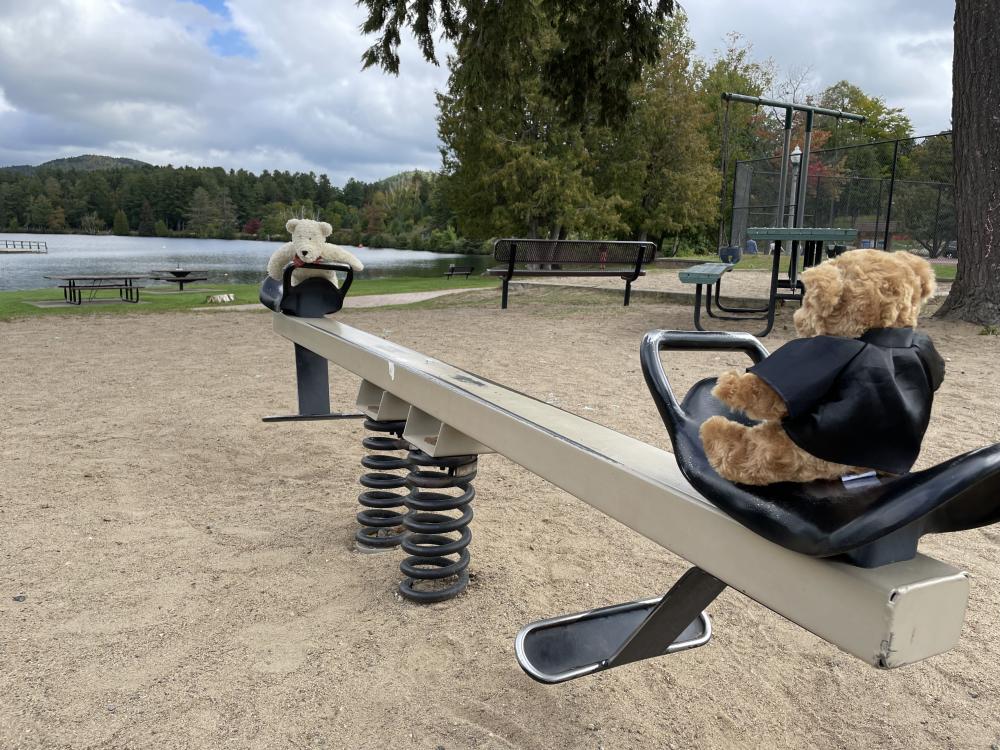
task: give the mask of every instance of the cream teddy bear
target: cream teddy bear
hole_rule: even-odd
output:
[[[267,270],[270,277],[278,281],[282,281],[283,270],[290,261],[299,267],[305,263],[326,262],[346,263],[356,271],[362,271],[364,266],[354,255],[342,247],[326,242],[326,238],[333,232],[329,223],[305,219],[290,219],[286,224],[286,229],[292,236],[291,241],[281,246],[270,258]],[[325,278],[339,288],[339,283],[335,271],[322,269],[297,268],[292,274],[291,280],[292,286],[296,286],[307,278],[314,277]]]

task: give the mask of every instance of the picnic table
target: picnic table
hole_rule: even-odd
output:
[[[117,290],[122,302],[139,303],[139,290],[145,287],[135,285],[135,281],[148,278],[144,275],[128,274],[74,274],[72,275],[48,275],[43,278],[66,282],[58,286],[63,290],[64,300],[70,304],[81,305],[86,291],[88,301],[93,301],[98,291],[107,290]]]
[[[179,291],[184,291],[184,283],[189,283],[207,280],[207,276],[190,276],[194,271],[188,269],[176,268],[167,270],[155,270],[151,271],[150,279],[175,283],[179,284]]]
[[[778,227],[774,228],[754,227],[746,229],[747,236],[757,241],[774,242],[774,249],[767,304],[758,308],[725,307],[719,300],[722,275],[732,269],[732,264],[715,263],[696,266],[680,273],[680,281],[696,284],[694,324],[697,330],[705,330],[700,323],[702,285],[706,285],[705,305],[707,314],[716,319],[737,321],[754,320],[766,320],[766,328],[756,335],[762,337],[769,334],[774,324],[776,307],[786,301],[801,301],[804,289],[799,277],[799,261],[801,256],[803,270],[821,262],[824,242],[853,242],[857,236],[857,230],[845,228]],[[788,270],[782,279],[781,257],[786,242],[790,256]],[[716,307],[733,315],[719,315],[712,312],[713,285]]]

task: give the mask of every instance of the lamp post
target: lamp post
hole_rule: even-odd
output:
[[[792,178],[789,182],[789,194],[788,207],[787,226],[790,227],[794,226],[794,221],[796,205],[795,197],[798,181],[799,166],[802,152],[797,144],[789,156],[793,169]]]

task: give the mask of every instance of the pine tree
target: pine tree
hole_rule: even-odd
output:
[[[140,219],[137,230],[139,236],[149,237],[156,235],[156,228],[152,208],[148,200],[144,200],[140,214]]]
[[[114,217],[112,229],[112,233],[117,236],[126,236],[130,235],[130,229],[128,219],[125,213],[122,209],[118,209],[115,214]]]

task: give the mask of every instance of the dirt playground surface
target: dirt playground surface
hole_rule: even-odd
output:
[[[971,571],[971,596],[961,642],[952,652],[891,672],[877,671],[729,589],[709,607],[716,633],[708,646],[552,687],[534,683],[515,663],[512,641],[520,626],[536,619],[663,593],[686,568],[685,562],[498,455],[483,456],[477,481],[470,588],[456,601],[420,607],[397,597],[399,553],[361,555],[353,547],[363,429],[358,421],[263,424],[260,416],[295,410],[292,345],[271,332],[268,312],[42,317],[0,324],[0,394],[3,403],[0,451],[0,748],[429,748],[992,748],[1000,739],[1000,526],[923,540],[922,551]],[[690,308],[636,302],[629,308],[594,294],[540,291],[512,293],[510,310],[500,313],[494,291],[448,297],[415,308],[344,310],[341,320],[485,376],[660,447],[670,445],[639,372],[638,345],[647,329],[690,327]],[[924,325],[948,363],[919,467],[1000,439],[1000,337],[979,336],[977,326],[929,321]],[[742,360],[735,354],[679,356],[667,366],[680,388]],[[352,406],[359,379],[331,366],[335,409]],[[766,345],[774,349],[792,333],[787,309]]]

